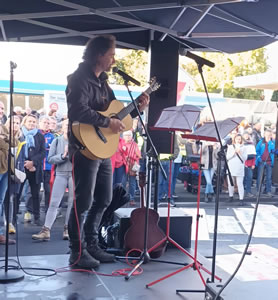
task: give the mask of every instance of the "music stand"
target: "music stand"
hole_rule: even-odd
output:
[[[215,128],[214,122],[205,122],[204,125],[198,128],[191,134],[186,134],[181,137],[183,137],[188,139],[203,140],[215,142],[219,142],[219,141]],[[225,138],[228,134],[238,126],[244,118],[245,117],[236,117],[232,118],[228,118],[224,120],[216,122],[219,130],[220,137],[221,139]]]
[[[193,267],[194,270],[197,270],[200,277],[204,285],[207,285],[200,271],[202,269],[211,275],[211,282],[214,282],[214,279],[221,280],[220,278],[215,275],[216,255],[217,234],[218,224],[218,214],[219,204],[220,186],[221,162],[223,154],[222,154],[220,149],[217,164],[217,182],[216,186],[217,188],[216,192],[215,209],[214,238],[213,236],[213,250],[212,269],[210,273],[199,263],[197,259],[198,233],[198,222],[200,217],[199,213],[200,197],[200,188],[198,189],[197,208],[196,236],[195,241],[194,262],[187,266],[182,268],[181,271]],[[217,135],[215,131],[215,126],[213,122],[207,122],[196,130],[191,134],[185,134],[181,136],[184,138],[192,139],[200,141],[202,140],[205,141],[219,142]],[[229,118],[225,120],[217,122],[219,130],[220,137],[223,138],[227,136],[231,131],[235,129],[244,118],[242,117],[235,118]],[[182,292],[198,292],[205,293],[205,290],[176,290],[177,293]],[[200,185],[201,181],[201,168],[200,166],[198,185]]]
[[[152,129],[161,130],[167,130],[172,132],[177,131],[189,131],[189,133],[196,123],[199,117],[200,112],[200,108],[190,105],[185,105],[182,107],[171,107],[163,111],[159,119],[155,125]],[[203,267],[203,266],[197,259],[198,226],[200,217],[199,213],[200,199],[200,189],[198,189],[197,202],[197,213],[196,232],[195,245],[194,256],[192,255],[186,250],[173,240],[170,236],[170,208],[171,186],[171,170],[172,160],[170,160],[170,169],[168,189],[168,210],[166,228],[166,237],[156,245],[149,249],[149,253],[166,241],[171,243],[181,251],[192,259],[193,263],[186,265],[179,269],[169,274],[146,285],[147,288],[157,283],[174,275],[192,267],[197,271],[204,285],[207,284],[206,283],[199,269],[201,269],[211,275],[210,271]],[[198,180],[199,187],[201,183],[201,171],[200,169]],[[171,152],[173,152],[173,136],[172,134],[171,145]],[[191,292],[200,292],[195,290],[191,290]],[[186,118],[186,120],[181,120],[181,117]],[[219,280],[222,280],[218,277],[215,277]],[[177,112],[176,116],[173,112]]]
[[[192,268],[197,271],[204,285],[206,284],[200,269],[207,273],[211,275],[211,272],[204,267],[197,259],[198,236],[199,224],[199,218],[201,217],[199,213],[200,205],[200,198],[201,172],[201,167],[199,171],[198,182],[198,189],[197,200],[196,229],[195,242],[194,251],[194,255],[192,255],[178,244],[169,236],[170,228],[170,188],[171,184],[169,182],[168,191],[168,213],[167,220],[166,235],[165,239],[170,242],[185,254],[190,257],[193,261],[193,263],[186,265],[175,271],[165,276],[146,285],[148,287],[149,287],[157,283],[174,275],[190,268]],[[172,125],[176,130],[183,131],[188,131],[183,125],[183,128],[177,128],[173,122]],[[192,118],[192,106],[186,105],[190,109],[189,112]],[[190,292],[203,292],[205,291],[194,290],[190,290]],[[194,124],[191,123],[191,128],[194,126],[197,120],[196,120]],[[161,126],[161,123],[158,122],[155,124]],[[171,148],[173,147],[173,137],[172,139]],[[171,171],[171,165],[172,161],[170,161],[170,173]],[[216,276],[217,280],[221,280],[220,278]],[[151,247],[150,251],[154,250]],[[158,129],[162,130],[160,126]],[[171,179],[171,172],[169,176]],[[193,134],[187,134],[188,136],[191,135]],[[200,114],[200,110],[198,107],[199,112]],[[157,246],[155,245],[153,248]],[[184,135],[181,136],[184,137]],[[201,161],[201,156],[200,159]]]

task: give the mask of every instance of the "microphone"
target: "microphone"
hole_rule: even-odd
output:
[[[179,54],[183,56],[187,56],[189,58],[194,59],[197,64],[206,65],[212,68],[215,67],[215,64],[212,62],[206,59],[194,54],[191,52],[190,52],[184,48],[180,48],[179,50]]]
[[[125,81],[129,81],[133,83],[138,86],[142,85],[141,84],[141,83],[129,75],[124,72],[120,70],[116,67],[112,67],[114,68],[112,69],[113,73],[116,73],[120,75]]]
[[[13,69],[17,68],[17,64],[11,61],[10,62],[10,68]]]

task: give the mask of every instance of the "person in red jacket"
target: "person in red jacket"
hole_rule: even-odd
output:
[[[135,204],[134,199],[135,201],[136,180],[136,176],[138,173],[140,168],[139,161],[140,157],[141,159],[141,153],[138,144],[134,141],[132,131],[131,130],[123,132],[123,137],[126,143],[127,151],[127,155],[126,159],[128,167],[128,186],[130,198],[130,204],[133,205]]]
[[[120,138],[117,150],[113,156],[111,158],[113,173],[113,186],[118,183],[122,183],[125,187],[127,173],[128,171],[128,167],[126,159],[128,153],[126,143],[124,139],[120,137]]]

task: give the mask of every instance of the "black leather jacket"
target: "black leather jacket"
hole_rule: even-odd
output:
[[[69,123],[69,144],[70,148],[76,148],[77,141],[71,132],[71,124],[76,121],[101,127],[109,127],[110,118],[105,117],[96,111],[106,111],[111,101],[115,99],[115,96],[112,90],[109,86],[107,82],[108,77],[107,77],[106,73],[102,73],[99,78],[96,77],[92,70],[91,66],[84,61],[73,74],[68,77],[68,84],[66,89]]]

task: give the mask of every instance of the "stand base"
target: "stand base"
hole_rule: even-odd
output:
[[[217,300],[223,300],[225,299],[220,296],[216,298],[218,299],[215,298],[215,297],[218,292],[222,286],[221,284],[209,283],[206,284],[205,293],[205,299],[209,299],[210,300],[210,299]]]
[[[24,274],[19,270],[8,270],[8,272],[6,272],[3,270],[1,270],[0,273],[0,284],[2,284],[16,282],[20,281],[24,279]]]
[[[205,293],[205,290],[176,290],[176,292],[177,294],[185,292],[183,293]]]

